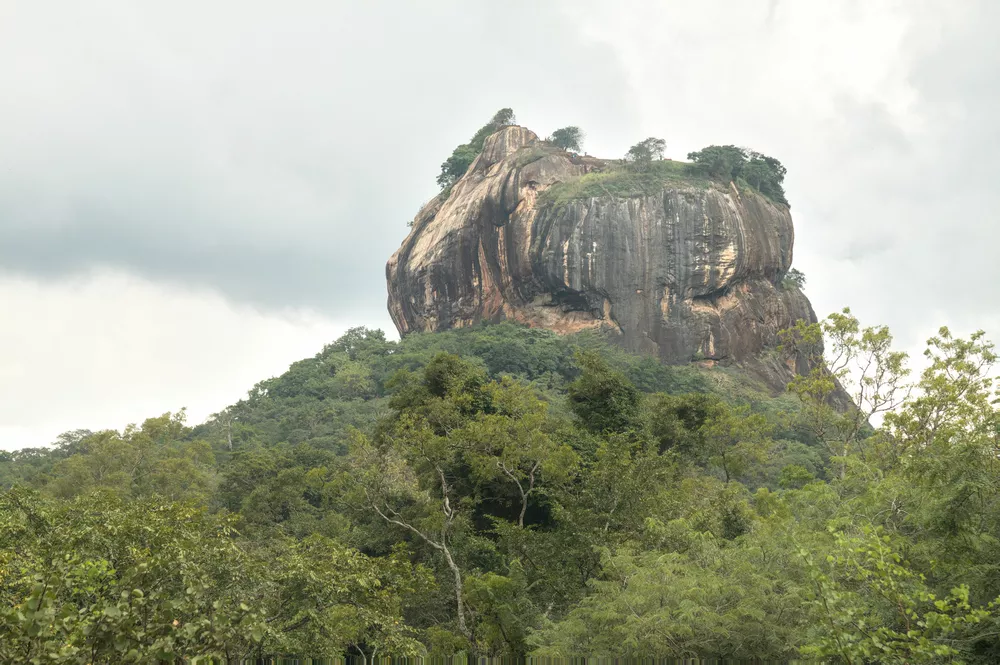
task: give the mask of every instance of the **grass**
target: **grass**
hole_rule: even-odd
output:
[[[706,176],[692,172],[690,163],[670,160],[660,160],[653,163],[647,171],[638,172],[627,169],[619,162],[609,163],[607,169],[599,172],[592,172],[565,182],[558,183],[547,189],[541,196],[541,202],[548,205],[559,206],[574,200],[605,196],[628,198],[655,195],[668,185],[694,186],[708,189],[714,182]]]
[[[519,169],[546,156],[560,151],[558,149],[552,148],[537,144],[534,144],[527,148],[520,150],[516,156],[515,163]]]

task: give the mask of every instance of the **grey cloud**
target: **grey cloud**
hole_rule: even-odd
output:
[[[773,22],[777,12],[780,4],[780,0],[768,0],[767,13],[766,12],[765,24],[770,26]]]
[[[995,119],[1000,116],[1000,54],[995,47],[994,28],[1000,21],[1000,8],[994,2],[958,2],[947,15],[929,11],[933,5],[923,4],[914,10],[915,21],[905,43],[910,59],[907,77],[916,95],[913,110],[921,123],[908,146],[894,140],[895,133],[879,126],[872,133],[859,136],[858,146],[876,145],[863,182],[855,186],[880,214],[872,220],[873,235],[891,233],[900,247],[868,266],[869,284],[905,284],[906,292],[895,297],[880,297],[872,305],[897,323],[895,327],[905,341],[919,344],[925,331],[946,323],[963,332],[994,323],[995,284],[1000,283],[1000,267],[995,258],[1000,236],[996,221],[1000,198],[996,185],[1000,169],[994,157],[1000,150],[1000,130]],[[993,339],[1000,341],[1000,330],[988,330]]]
[[[867,260],[877,259],[894,248],[895,242],[883,236],[877,236],[875,237],[860,237],[852,238],[837,258],[853,262],[857,262]]]
[[[633,122],[620,66],[608,47],[583,41],[556,5],[446,1],[417,3],[399,2],[290,3],[277,12],[273,3],[172,3],[160,6],[112,1],[82,8],[64,3],[22,3],[0,34],[0,84],[8,95],[0,137],[0,270],[59,280],[96,267],[111,266],[157,279],[217,289],[229,297],[271,307],[307,305],[348,318],[384,311],[384,262],[407,233],[406,223],[434,192],[438,164],[500,106],[513,106],[521,120],[544,132],[562,124],[626,128]]]
[[[742,143],[779,157],[789,169],[787,188],[797,226],[796,266],[808,274],[809,293],[820,314],[849,304],[868,321],[889,323],[905,340],[945,321],[930,320],[932,310],[943,312],[956,327],[979,325],[985,293],[1000,279],[994,256],[1000,170],[993,158],[1000,146],[1000,59],[990,30],[1000,22],[1000,6],[985,0],[902,4],[852,2],[819,11],[846,38],[853,23],[889,7],[911,26],[898,54],[877,49],[881,35],[865,32],[859,50],[839,38],[831,51],[815,51],[800,25],[820,29],[804,3],[629,3],[611,13],[606,3],[384,2],[274,3],[88,3],[87,9],[43,0],[18,4],[0,28],[0,87],[8,93],[0,126],[0,270],[59,280],[98,266],[120,267],[152,278],[220,290],[229,297],[271,308],[301,305],[320,308],[348,321],[384,314],[384,262],[406,234],[406,222],[435,190],[433,182],[439,163],[498,107],[511,105],[524,123],[543,133],[566,123],[584,127],[592,154],[618,154],[639,135],[664,135],[675,156],[710,143]],[[859,95],[842,78],[826,80],[823,64],[844,62],[838,75],[866,66],[849,58],[854,54],[882,53],[878,70],[912,88],[913,105],[905,114],[865,86]],[[594,42],[578,33],[576,19],[589,18],[591,32],[602,32],[601,10],[628,23]]]
[[[920,346],[928,331],[946,323],[962,333],[985,326],[992,338],[1000,341],[1000,329],[990,329],[996,319],[993,306],[1000,268],[994,257],[1000,237],[995,221],[1000,199],[995,183],[1000,179],[1000,167],[993,158],[1000,147],[1000,86],[1000,57],[989,31],[1000,21],[1000,6],[973,0],[955,3],[945,12],[939,3],[914,3],[905,13],[910,25],[897,58],[886,70],[910,86],[912,102],[907,110],[889,109],[882,99],[861,99],[844,94],[836,99],[836,112],[811,127],[818,138],[800,147],[788,140],[803,127],[788,127],[789,137],[778,138],[776,152],[790,169],[787,184],[797,228],[796,265],[809,277],[807,292],[821,315],[848,305],[868,323],[888,323],[903,346]]]

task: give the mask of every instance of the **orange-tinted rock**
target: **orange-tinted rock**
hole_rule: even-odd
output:
[[[768,351],[777,347],[777,332],[801,319],[817,320],[808,300],[797,288],[780,285],[792,262],[794,233],[789,209],[755,193],[707,181],[679,179],[635,196],[607,193],[562,199],[542,195],[551,187],[609,167],[609,163],[562,152],[542,144],[534,132],[512,125],[487,138],[483,152],[449,193],[430,201],[415,218],[412,231],[387,264],[390,314],[401,334],[466,326],[482,320],[512,320],[565,333],[602,327],[628,349],[654,354],[670,364],[707,358],[723,364],[740,363],[778,390],[791,377],[792,369]]]

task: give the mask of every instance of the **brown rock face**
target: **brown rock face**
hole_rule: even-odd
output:
[[[447,197],[439,196],[427,204],[415,218],[412,231],[387,264],[389,311],[400,333],[438,330],[506,319],[565,333],[591,328],[607,329],[625,348],[658,355],[665,362],[678,363],[701,359],[742,365],[773,387],[781,390],[793,372],[806,370],[801,361],[788,364],[771,351],[778,345],[777,332],[801,319],[817,320],[808,300],[798,289],[780,286],[792,262],[793,230],[789,209],[755,193],[683,176],[665,179],[651,188],[648,180],[630,190],[618,181],[606,180],[609,163],[568,154],[545,145],[528,129],[511,125],[488,138],[483,151]]]

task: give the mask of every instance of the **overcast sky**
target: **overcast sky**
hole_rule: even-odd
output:
[[[662,136],[673,159],[713,142],[742,144],[782,159],[797,233],[794,264],[808,276],[806,291],[820,316],[849,304],[864,322],[890,324],[901,346],[914,351],[942,323],[963,334],[982,327],[1000,341],[1000,262],[995,261],[1000,203],[1000,48],[994,46],[1000,3],[990,0],[665,0],[649,1],[268,1],[0,0],[0,449],[46,444],[64,430],[114,428],[186,406],[192,423],[240,398],[255,382],[276,374],[354,325],[379,326],[396,336],[385,310],[384,263],[407,233],[407,222],[434,191],[440,162],[503,105],[514,108],[519,122],[542,134],[569,123],[583,127],[589,154],[616,157],[645,136]]]

